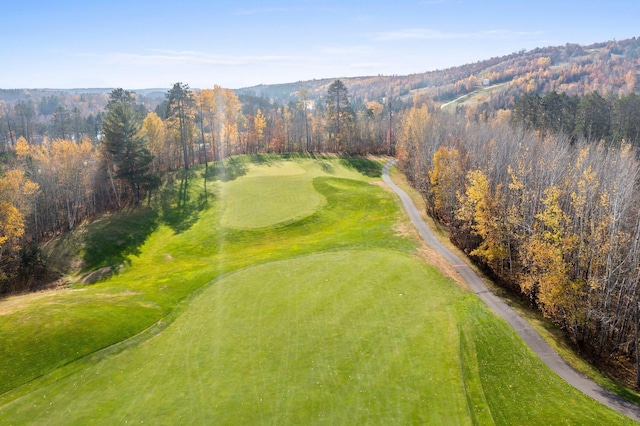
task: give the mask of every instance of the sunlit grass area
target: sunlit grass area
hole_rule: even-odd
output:
[[[626,419],[574,390],[546,368],[503,321],[499,320],[476,297],[413,256],[416,244],[393,231],[399,221],[405,221],[393,195],[376,184],[375,162],[346,162],[339,159],[268,159],[246,164],[242,173],[230,180],[208,179],[207,192],[200,172],[175,180],[177,186],[188,184],[188,196],[174,197],[182,191],[166,192],[162,207],[140,216],[149,230],[142,242],[111,251],[120,252],[125,264],[115,276],[91,285],[77,285],[67,290],[12,298],[0,301],[0,386],[0,424],[110,424],[114,423],[199,424],[625,424]],[[265,202],[253,211],[272,218],[252,227],[251,215],[245,215],[237,228],[228,225],[230,204],[250,206],[265,196],[277,196],[276,186],[287,188],[291,196]],[[87,253],[98,229],[86,228],[79,254]],[[113,215],[110,225],[117,230],[118,220],[132,220],[130,216]],[[85,261],[85,268],[103,266],[99,260]],[[264,192],[254,189],[264,183]]]
[[[391,228],[400,213],[391,196],[336,160],[322,160],[331,166],[324,172],[321,162],[301,158],[293,161],[306,173],[309,188],[324,200],[324,208],[287,226],[264,227],[256,231],[227,229],[220,224],[226,207],[225,186],[232,182],[208,181],[208,208],[200,205],[204,189],[202,174],[198,173],[186,179],[190,191],[179,200],[177,191],[164,197],[162,207],[155,212],[112,215],[80,230],[76,236],[65,240],[74,247],[55,246],[53,255],[72,256],[75,249],[85,270],[105,266],[102,257],[86,254],[99,252],[115,261],[124,260],[124,268],[110,279],[90,285],[77,285],[70,289],[42,294],[37,297],[18,296],[0,301],[0,393],[8,390],[79,358],[139,333],[171,313],[192,293],[222,274],[248,265],[323,250],[353,246],[390,246],[410,250],[411,244],[395,236]],[[250,174],[245,182],[253,184]],[[174,186],[182,185],[178,177]]]
[[[313,183],[308,173],[296,162],[286,162],[268,167],[256,168],[254,173],[249,173],[246,178],[229,182],[224,188],[224,196],[226,208],[222,217],[222,225],[231,228],[249,229],[288,223],[296,219],[308,216],[321,208],[327,200],[320,193],[314,190]]]

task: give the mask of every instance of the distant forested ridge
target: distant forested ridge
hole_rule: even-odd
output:
[[[524,93],[545,93],[553,91],[576,95],[583,95],[596,91],[602,94],[628,95],[638,89],[638,74],[640,70],[640,39],[635,37],[630,39],[604,42],[586,46],[569,43],[563,46],[553,46],[517,52],[511,54],[457,67],[402,76],[372,76],[341,79],[352,94],[354,104],[388,98],[411,105],[416,97],[422,101],[447,102],[487,85],[505,84],[499,90],[494,92],[476,106],[481,109],[490,108],[494,110],[513,108],[518,97]],[[298,90],[303,87],[307,88],[312,98],[322,97],[333,80],[325,79],[277,85],[263,85],[237,90],[238,94],[252,94],[285,103],[293,100]]]
[[[562,46],[553,46],[518,52],[456,67],[407,75],[375,76],[340,78],[350,93],[352,105],[357,106],[373,101],[392,100],[400,105],[411,106],[417,97],[422,102],[447,102],[484,86],[488,85],[505,84],[499,89],[486,96],[474,107],[483,110],[489,108],[493,110],[513,108],[520,95],[524,93],[547,93],[553,91],[570,95],[583,95],[596,91],[602,94],[614,94],[621,97],[639,90],[638,75],[640,71],[640,39],[635,37],[630,39],[609,41],[586,46],[568,43]],[[66,90],[44,89],[0,89],[0,129],[7,132],[6,115],[15,122],[25,117],[12,110],[18,102],[30,104],[35,115],[34,122],[47,123],[56,106],[61,105],[68,110],[77,107],[83,117],[97,114],[106,105],[108,94],[112,89],[70,89]],[[247,95],[280,105],[288,105],[297,102],[299,90],[305,89],[309,100],[314,102],[324,97],[335,78],[328,78],[283,84],[263,85],[233,90],[239,96]],[[139,101],[153,110],[164,95],[167,89],[156,89],[135,90]]]

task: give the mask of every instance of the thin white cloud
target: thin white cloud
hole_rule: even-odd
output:
[[[373,53],[373,47],[364,45],[362,46],[323,46],[319,48],[319,53],[327,55],[358,55],[369,54]]]
[[[441,40],[464,39],[508,39],[540,34],[540,32],[523,32],[499,29],[465,33],[445,32],[436,29],[418,28],[408,28],[404,29],[394,30],[372,33],[369,37],[376,41],[420,40]]]
[[[111,63],[146,65],[160,66],[169,65],[208,65],[231,66],[238,66],[255,64],[284,63],[294,61],[309,60],[309,58],[296,56],[276,55],[240,55],[236,56],[230,55],[220,55],[203,52],[193,51],[184,51],[156,50],[149,53],[133,53],[113,52],[102,55],[88,54],[84,56],[98,57],[99,56]]]
[[[353,63],[349,64],[349,68],[356,69],[380,69],[387,66],[387,64],[379,62],[361,62],[359,63]]]
[[[234,15],[257,15],[268,14],[275,13],[286,12],[290,9],[279,7],[266,7],[264,8],[242,9],[238,9],[233,12]]]

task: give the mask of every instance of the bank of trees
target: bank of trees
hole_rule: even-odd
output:
[[[522,295],[565,330],[570,338],[582,349],[602,359],[612,359],[620,355],[636,363],[636,371],[640,372],[639,334],[640,330],[640,169],[637,150],[628,143],[612,144],[578,137],[571,141],[563,134],[540,137],[539,133],[510,125],[506,119],[489,122],[468,120],[458,116],[414,108],[404,116],[397,152],[402,166],[413,184],[427,201],[429,213],[450,227],[452,240],[505,286]],[[634,381],[640,386],[639,374]]]
[[[565,93],[559,93],[552,91],[542,96],[537,93],[522,95],[517,101],[512,116],[513,122],[526,128],[538,131],[541,135],[552,134],[561,134],[573,140],[582,139],[593,141],[605,141],[610,144],[630,143],[635,146],[640,146],[640,95],[633,93],[620,97],[604,96],[597,92],[593,92],[582,96],[570,96]]]

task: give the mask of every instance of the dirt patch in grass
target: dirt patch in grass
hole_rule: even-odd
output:
[[[6,295],[0,299],[0,316],[7,315],[20,310],[25,306],[31,303],[32,301],[50,296],[56,293],[57,291],[67,289],[70,283],[68,277],[59,277],[56,279],[51,279],[42,284],[36,291],[28,291]]]
[[[430,247],[423,243],[416,251],[416,257],[434,266],[444,275],[451,279],[461,288],[468,291],[470,288],[462,278],[456,269],[447,261],[439,255]]]
[[[377,186],[384,189],[384,190],[388,192],[393,193],[393,191],[382,181],[373,181],[369,183],[376,186]]]
[[[41,291],[43,292],[33,293],[28,295],[12,296],[5,299],[0,303],[0,316],[4,315],[8,315],[21,310],[26,306],[29,306],[33,301],[45,298],[50,297],[55,293],[52,291]]]
[[[8,297],[0,301],[0,316],[12,314],[21,310],[26,307],[31,306],[35,301],[52,297],[56,295],[59,290],[68,289],[68,281],[65,277],[59,280],[51,283],[50,287],[40,291],[26,294],[14,295]]]
[[[113,275],[114,271],[111,266],[107,266],[96,270],[91,272],[83,277],[80,281],[83,284],[91,284],[108,278]]]
[[[415,252],[415,257],[426,263],[430,264],[440,270],[442,274],[454,280],[457,285],[461,288],[466,290],[470,289],[454,267],[441,256],[435,252],[432,248],[427,245],[417,232],[416,228],[411,224],[405,221],[403,221],[396,224],[394,227],[395,232],[401,237],[410,238],[417,242],[419,245]]]

